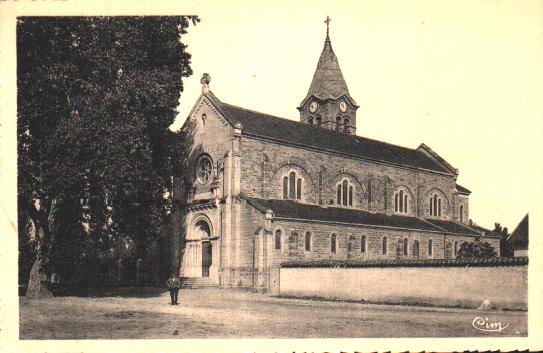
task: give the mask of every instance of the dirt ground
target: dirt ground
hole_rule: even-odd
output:
[[[276,298],[249,292],[210,288],[206,289],[188,289],[180,291],[180,305],[170,306],[168,293],[157,289],[132,293],[102,293],[100,297],[61,297],[39,300],[20,299],[20,339],[125,339],[148,338],[306,338],[325,337],[336,338],[377,337],[442,337],[475,336],[527,336],[527,312],[518,311],[488,311],[391,305],[378,305],[295,299]],[[477,316],[492,322],[510,323],[502,332],[486,332],[474,329],[472,323]]]

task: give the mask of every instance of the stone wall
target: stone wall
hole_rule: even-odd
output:
[[[378,212],[390,213],[394,211],[393,194],[399,187],[407,188],[411,197],[409,215],[429,218],[429,202],[430,194],[437,190],[443,195],[442,219],[451,219],[454,208],[453,198],[455,187],[455,181],[453,176],[364,161],[333,154],[297,147],[278,144],[249,137],[243,136],[242,140],[241,167],[241,191],[249,197],[282,199],[282,176],[289,170],[293,170],[303,178],[303,189],[302,202],[314,203],[328,205],[336,203],[336,182],[343,177],[351,179],[355,187],[354,206],[363,209]]]
[[[356,226],[330,223],[277,220],[272,225],[273,234],[269,242],[274,243],[275,231],[280,230],[282,234],[282,241],[281,250],[276,250],[274,246],[270,251],[273,255],[272,266],[277,266],[282,262],[295,259],[313,260],[328,259],[346,260],[351,259],[436,259],[453,258],[457,255],[454,249],[458,249],[463,242],[474,242],[474,237],[421,231],[403,230],[381,227]],[[499,239],[491,238],[481,238],[481,242],[489,242],[499,254]],[[308,231],[311,235],[312,244],[309,252],[305,250],[305,236]],[[336,234],[337,240],[336,253],[331,253],[331,234]],[[415,241],[419,241],[419,257],[414,256],[413,245]],[[407,257],[403,251],[403,240],[408,238],[408,246]],[[366,252],[361,251],[363,235],[366,240]],[[386,255],[382,250],[384,236],[387,240]],[[428,240],[432,240],[432,255],[428,251]],[[297,233],[297,238],[292,236]],[[449,243],[448,251],[445,250]],[[298,240],[294,244],[292,240]]]
[[[375,267],[353,268],[281,268],[279,275],[279,288],[271,288],[271,293],[287,296],[306,297],[317,297],[364,301],[380,303],[396,303],[467,307],[478,308],[484,300],[489,300],[492,305],[504,309],[527,309],[527,262],[523,265],[511,266],[499,266],[489,265],[482,267]]]

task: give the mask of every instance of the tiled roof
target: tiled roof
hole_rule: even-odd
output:
[[[329,259],[315,260],[292,260],[281,263],[281,267],[286,268],[350,268],[373,267],[467,267],[524,266],[528,265],[528,258],[516,257],[518,258],[502,258],[480,259],[467,260],[457,259],[409,259],[387,260],[366,260],[362,259],[342,260],[333,260]]]
[[[459,193],[464,194],[469,194],[467,195],[471,194],[471,191],[468,189],[458,184],[456,184],[456,189]]]
[[[460,223],[453,222],[444,220],[430,219],[429,218],[425,221],[429,222],[450,233],[464,233],[472,235],[480,235],[481,233],[467,226]]]
[[[306,146],[317,149],[330,151],[346,155],[416,168],[451,174],[446,168],[431,159],[422,152],[417,150],[394,145],[354,135],[347,134],[266,114],[223,103],[209,91],[206,95],[233,127],[239,122],[243,125],[242,134],[252,135],[292,144]]]
[[[457,233],[468,235],[479,235],[465,226],[456,226],[455,222],[445,221],[440,221],[439,225],[432,223],[420,218],[415,217],[392,215],[388,215],[380,213],[373,213],[361,210],[355,209],[335,207],[325,207],[317,205],[307,204],[297,202],[290,200],[264,199],[260,199],[242,196],[250,205],[262,212],[266,212],[269,209],[273,211],[276,218],[286,218],[312,221],[335,222],[357,225],[362,225],[388,227],[427,231]]]

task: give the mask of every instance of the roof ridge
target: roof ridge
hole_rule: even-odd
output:
[[[372,141],[381,143],[390,146],[404,149],[421,153],[417,149],[396,144],[376,139],[358,135],[352,134],[347,134],[333,130],[325,129],[321,127],[300,122],[292,119],[270,114],[255,110],[242,107],[228,103],[220,102],[224,105],[232,108],[239,109],[249,112],[255,113],[278,119],[309,128],[318,128],[323,130],[327,133],[336,134],[342,137],[346,137],[354,139],[359,139]]]

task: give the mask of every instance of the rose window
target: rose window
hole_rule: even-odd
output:
[[[210,181],[212,173],[213,168],[211,160],[206,156],[204,156],[200,158],[200,159],[197,166],[197,177],[198,181],[204,184],[208,183]]]

